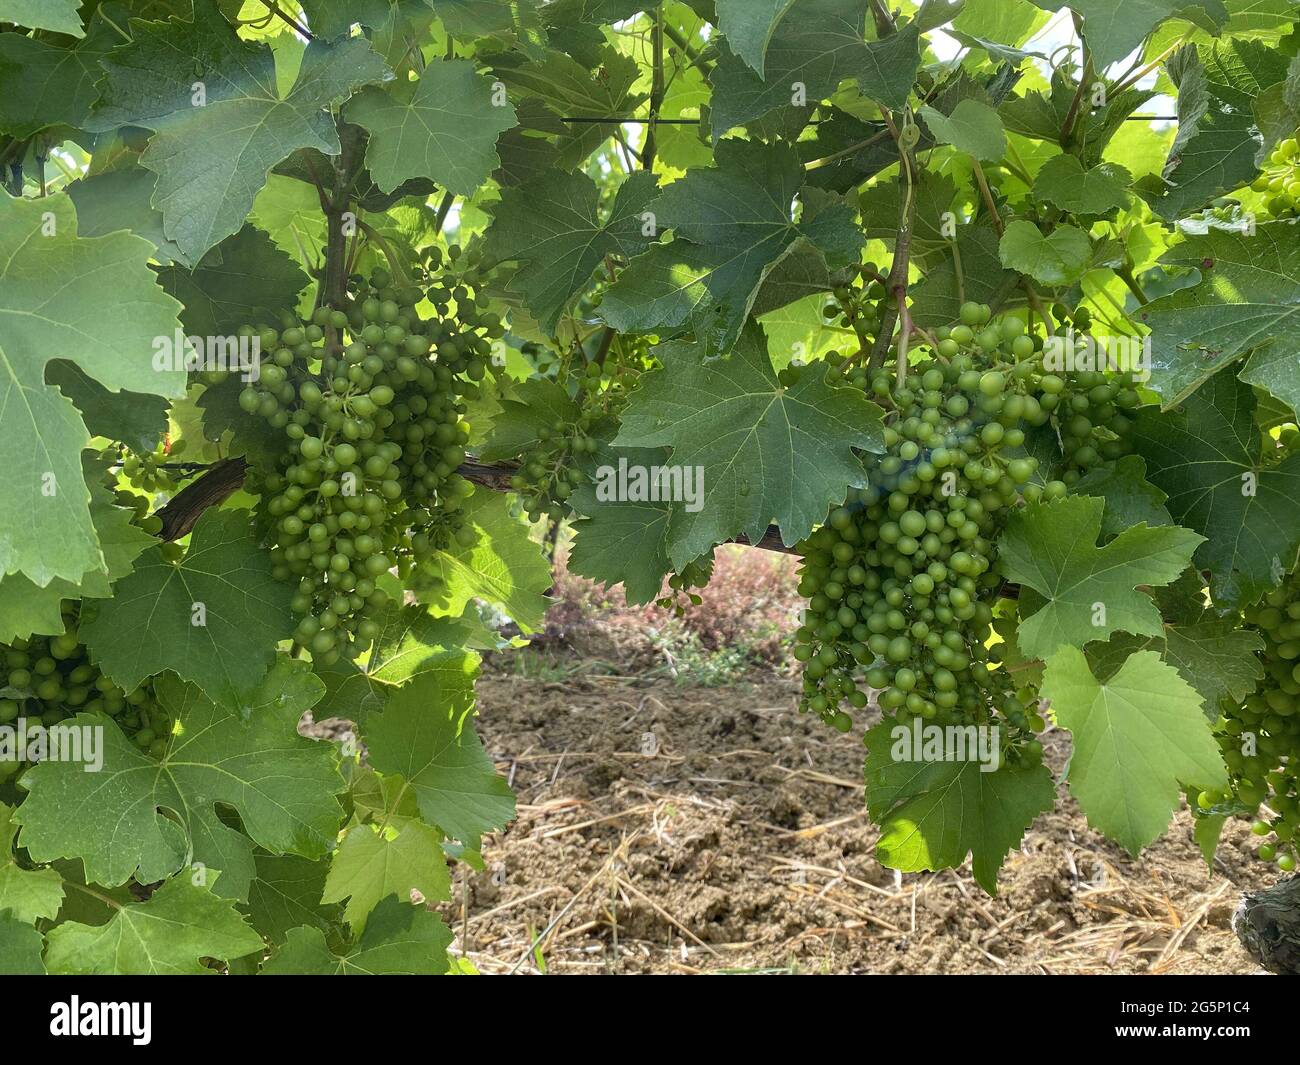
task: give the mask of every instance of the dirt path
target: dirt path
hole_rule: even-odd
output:
[[[1211,875],[1190,838],[1188,814],[1181,812],[1171,833],[1134,861],[1092,831],[1068,795],[1056,812],[1040,817],[1002,870],[999,897],[990,899],[973,883],[968,870],[898,876],[873,859],[875,832],[862,810],[860,741],[836,734],[794,711],[794,685],[777,679],[712,690],[618,677],[576,676],[557,683],[497,675],[481,681],[480,734],[519,795],[519,821],[485,843],[486,870],[456,885],[469,904],[447,907],[447,919],[460,934],[467,911],[469,956],[483,972],[538,971],[528,942],[549,926],[540,959],[550,973],[764,971],[908,973],[1255,973],[1227,926],[1240,891],[1270,882],[1269,870],[1248,855],[1246,826],[1230,824]],[[1048,737],[1048,762],[1059,777],[1066,751]]]

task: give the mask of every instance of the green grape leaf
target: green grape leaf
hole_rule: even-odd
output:
[[[370,764],[381,774],[401,774],[416,794],[422,818],[458,840],[477,849],[483,833],[504,827],[515,815],[515,800],[505,780],[498,776],[472,726],[472,692],[444,688],[435,674],[422,674],[392,693],[382,714],[369,717],[364,733]]]
[[[326,38],[333,38],[344,34],[356,23],[374,29],[383,29],[394,14],[394,0],[299,0],[308,20],[308,26],[316,35]]]
[[[1127,205],[1131,176],[1123,167],[1113,163],[1102,163],[1086,171],[1074,155],[1063,154],[1049,159],[1035,177],[1032,193],[1036,201],[1054,204],[1067,212],[1086,215],[1101,215]]]
[[[64,894],[62,877],[56,870],[49,868],[34,870],[23,869],[17,864],[13,852],[13,843],[17,828],[12,819],[13,809],[0,802],[0,915],[7,915],[27,924],[33,924],[42,919],[54,919],[60,910]]]
[[[0,976],[24,976],[45,975],[46,971],[42,956],[45,944],[42,935],[31,925],[0,911]]]
[[[68,922],[49,931],[45,964],[53,975],[212,975],[214,971],[199,964],[202,957],[227,961],[263,950],[262,939],[228,901],[193,883],[185,876],[165,882],[146,902],[121,907],[107,924],[96,926]]]
[[[618,499],[618,494],[589,481],[575,490],[568,503],[581,520],[576,521],[567,564],[570,571],[609,586],[622,583],[626,601],[634,605],[650,602],[659,595],[664,577],[674,569],[668,555],[669,528],[675,505],[669,500]],[[667,464],[669,452],[663,448],[607,448],[600,457],[610,468],[617,469],[620,461],[628,467],[650,468]]]
[[[0,33],[0,130],[20,139],[44,130],[69,127],[80,129],[87,124],[97,97],[96,81],[103,75],[98,62],[122,39],[108,24],[102,13],[96,12],[88,35],[66,47],[19,33]]]
[[[766,53],[776,28],[795,0],[717,0],[715,4],[719,28],[726,39],[731,52],[743,60],[762,80],[765,72]]]
[[[960,101],[949,116],[927,105],[920,108],[919,112],[937,142],[948,144],[978,160],[999,161],[1006,152],[1007,144],[1002,122],[995,110],[977,100],[969,98]]]
[[[1154,300],[1140,309],[1139,317],[1151,330],[1151,388],[1160,394],[1165,407],[1181,402],[1224,366],[1245,354],[1249,355],[1238,373],[1242,380],[1261,387],[1294,409],[1300,409],[1300,230],[1294,222],[1277,221],[1261,225],[1251,234],[1212,229],[1203,235],[1188,236],[1160,258],[1164,265],[1200,270],[1200,282]]]
[[[868,812],[881,831],[876,854],[884,865],[907,872],[958,867],[970,854],[976,881],[991,895],[997,892],[997,874],[1008,852],[1015,848],[1036,816],[1053,808],[1056,794],[1050,771],[1040,765],[1031,769],[1002,766],[993,771],[982,771],[985,763],[973,758],[944,761],[911,759],[916,745],[911,728],[884,722],[867,731],[865,772]]]
[[[716,167],[692,169],[684,178],[671,184],[648,206],[660,228],[672,228],[675,240],[655,245],[631,262],[604,296],[600,310],[607,324],[623,332],[658,331],[662,336],[688,324],[710,354],[728,351],[739,335],[762,284],[773,268],[796,248],[809,246],[823,253],[829,265],[840,267],[856,256],[862,240],[847,204],[821,210],[811,221],[794,221],[791,205],[803,182],[803,168],[793,148],[731,139],[716,146]]]
[[[1095,69],[1100,70],[1125,58],[1163,21],[1176,16],[1187,17],[1197,8],[1197,22],[1207,28],[1221,26],[1229,17],[1222,0],[1103,0],[1032,0],[1036,5],[1048,11],[1059,11],[1068,6],[1084,18],[1083,35],[1090,49]]]
[[[36,200],[0,196],[0,361],[7,369],[0,387],[0,408],[6,412],[0,432],[0,461],[6,472],[0,487],[0,509],[8,516],[0,533],[0,573],[24,572],[39,587],[58,577],[76,583],[86,572],[103,570],[103,556],[95,534],[79,453],[91,438],[74,404],[45,382],[45,367],[52,358],[69,358],[106,388],[177,397],[184,394],[185,374],[179,370],[156,371],[150,357],[155,337],[171,337],[178,327],[178,304],[158,289],[146,264],[152,248],[146,240],[124,233],[89,239],[79,238],[72,201],[62,195]]]
[[[501,413],[476,453],[485,463],[523,456],[542,442],[544,430],[549,436],[557,422],[573,425],[581,413],[579,403],[569,396],[565,388],[550,378],[530,377],[514,386],[500,401]]]
[[[1130,436],[1135,450],[1146,460],[1148,479],[1168,494],[1168,508],[1175,521],[1202,534],[1206,538],[1194,555],[1197,568],[1210,571],[1213,596],[1221,606],[1237,606],[1254,602],[1294,567],[1300,545],[1300,453],[1293,453],[1275,466],[1262,468],[1260,435],[1252,423],[1256,402],[1251,389],[1233,376],[1231,368],[1219,373],[1185,401],[1178,411],[1162,413],[1155,407],[1141,408]]]
[[[1178,87],[1178,129],[1161,179],[1141,183],[1157,213],[1168,221],[1192,212],[1215,197],[1250,182],[1257,175],[1256,156],[1262,142],[1254,111],[1257,101],[1271,87],[1286,79],[1287,58],[1279,49],[1261,41],[1229,40],[1197,49],[1189,47],[1171,58],[1167,72]]]
[[[359,824],[350,829],[332,859],[322,902],[347,902],[343,917],[358,931],[382,899],[395,894],[402,902],[411,902],[413,892],[429,903],[450,899],[450,875],[442,846],[443,835],[439,830],[414,819],[393,818],[383,826]]]
[[[92,435],[120,442],[134,450],[145,453],[151,452],[167,430],[168,402],[160,396],[124,391],[112,392],[99,383],[74,362],[58,358],[47,365],[45,382],[58,388],[80,411],[86,426]]]
[[[502,94],[498,104],[490,79],[478,74],[469,60],[452,59],[431,61],[416,81],[398,81],[383,89],[369,85],[346,104],[345,117],[370,132],[365,161],[378,188],[389,193],[411,178],[429,178],[448,191],[458,195],[471,195],[501,163],[494,148],[499,134],[516,125],[516,113]]]
[[[1045,236],[1034,222],[1018,218],[1007,225],[999,243],[999,251],[1002,265],[1009,269],[1025,274],[1048,286],[1057,286],[1071,283],[1079,279],[1087,268],[1092,252],[1091,243],[1086,232],[1068,224],[1060,224]]]
[[[254,873],[253,843],[270,852],[320,858],[333,847],[342,811],[336,796],[345,790],[333,746],[297,735],[298,720],[319,698],[323,687],[303,663],[281,658],[243,712],[216,705],[193,686],[166,675],[154,682],[159,701],[177,720],[176,732],[161,760],[146,755],[104,716],[81,714],[72,723],[102,729],[102,768],[90,773],[77,761],[43,761],[24,774],[21,784],[29,793],[15,817],[22,826],[20,841],[36,861],[81,858],[89,880],[112,887],[132,877],[145,884],[171,876],[191,860],[219,869],[222,858],[232,863],[224,872],[220,893],[245,899]],[[220,803],[238,812],[244,832],[228,828],[216,811]]]
[[[925,328],[950,325],[959,318],[959,307],[966,301],[991,302],[1014,275],[1003,268],[998,245],[998,237],[991,227],[983,225],[964,225],[959,227],[955,244],[942,259],[930,268],[921,282],[910,291],[913,297],[911,310],[914,321]]]
[[[363,667],[345,658],[331,667],[315,667],[326,686],[326,695],[313,711],[317,719],[335,716],[362,723],[368,714],[381,710],[393,688],[423,674],[434,673],[444,690],[462,689],[466,698],[471,700],[481,658],[467,649],[473,638],[470,616],[450,617],[432,615],[426,606],[389,603],[380,619],[381,629]]]
[[[363,84],[384,79],[386,67],[363,36],[329,43],[315,39],[306,47],[295,83],[283,94],[277,83],[275,56],[268,43],[241,40],[212,0],[195,0],[193,21],[133,22],[133,41],[114,50],[103,62],[102,99],[91,123],[97,131],[133,124],[155,131],[140,163],[159,176],[152,203],[163,212],[166,235],[178,244],[191,261],[241,228],[272,167],[300,148],[313,148],[330,156],[341,150],[328,107]],[[195,106],[196,83],[203,85],[203,104]]]
[[[284,945],[262,969],[262,975],[440,975],[448,970],[447,951],[453,936],[438,915],[422,907],[416,907],[390,896],[376,906],[360,936],[342,953],[335,953],[328,945],[320,929],[313,927],[296,928],[289,931]]]
[[[1118,631],[1154,636],[1162,631],[1159,611],[1139,586],[1165,585],[1179,577],[1204,538],[1187,529],[1174,526],[1151,528],[1141,524],[1126,530],[1102,547],[1096,546],[1102,525],[1104,500],[1090,496],[1072,496],[1049,503],[1028,505],[1013,512],[998,547],[1006,578],[1029,587],[1045,598],[1042,607],[1023,619],[1017,637],[1025,654],[1044,659],[1064,645],[1082,646]]]
[[[462,506],[466,524],[478,534],[473,544],[467,547],[455,542],[422,561],[412,575],[410,587],[420,601],[435,606],[440,613],[460,617],[471,599],[477,598],[500,606],[525,633],[540,630],[549,600],[545,596],[552,583],[550,567],[540,544],[531,538],[528,524],[511,514],[509,496],[478,489]]]
[[[243,325],[279,325],[281,311],[295,311],[299,296],[310,280],[290,256],[276,246],[265,232],[248,225],[209,250],[191,272],[177,265],[160,269],[157,283],[185,306],[180,317],[187,335],[230,341],[233,349],[236,331]]]
[[[272,579],[270,559],[254,538],[247,510],[207,510],[196,523],[186,555],[178,565],[165,560],[159,547],[143,553],[133,572],[116,583],[113,598],[99,602],[95,617],[81,625],[82,637],[101,669],[129,692],[147,678],[168,669],[196,684],[214,700],[234,707],[262,681],[275,658],[275,644],[292,636],[293,620],[289,607],[294,589],[287,583]]]
[[[516,261],[520,267],[509,280],[508,289],[519,293],[544,329],[553,333],[559,319],[577,294],[585,290],[609,254],[630,258],[645,250],[649,239],[645,234],[648,220],[642,216],[657,190],[654,176],[640,171],[623,182],[603,220],[598,205],[600,194],[595,182],[586,174],[552,170],[522,186],[503,189],[486,236],[486,255],[497,262]]]
[[[1205,715],[1212,721],[1217,720],[1222,702],[1228,700],[1236,707],[1253,691],[1265,672],[1257,654],[1265,648],[1258,633],[1240,628],[1233,619],[1212,619],[1183,625],[1165,625],[1161,635],[1144,637],[1117,634],[1106,643],[1088,651],[1088,661],[1095,674],[1103,681],[1116,672],[1130,655],[1138,651],[1152,651],[1177,670],[1180,675],[1203,699]]]
[[[1091,468],[1072,486],[1072,494],[1095,496],[1103,499],[1105,504],[1101,529],[1103,537],[1109,538],[1141,523],[1151,527],[1175,524],[1165,505],[1168,494],[1146,480],[1146,465],[1138,455],[1127,455],[1113,462]]]
[[[1096,680],[1081,649],[1065,646],[1047,659],[1041,691],[1058,723],[1071,731],[1074,745],[1068,772],[1069,787],[1091,825],[1135,855],[1164,832],[1180,798],[1180,784],[1209,788],[1227,788],[1228,776],[1198,693],[1152,650],[1135,652],[1105,683]]]
[[[12,23],[20,26],[79,37],[84,36],[84,29],[78,10],[81,0],[0,0],[0,23]]]
[[[184,266],[190,263],[179,247],[165,236],[162,214],[153,207],[151,200],[157,179],[156,175],[138,165],[127,165],[116,169],[87,176],[69,184],[66,189],[76,208],[79,236],[95,237],[122,230],[127,230],[145,238],[154,245],[156,258],[165,265],[174,262]]]
[[[716,544],[741,534],[756,543],[775,520],[786,544],[794,544],[824,519],[829,507],[842,501],[849,486],[863,484],[863,471],[852,450],[884,451],[882,413],[857,390],[828,385],[822,364],[809,365],[791,387],[781,384],[772,366],[762,328],[751,324],[730,357],[700,362],[690,348],[665,358],[666,368],[644,375],[629,400],[615,446],[672,447],[671,465],[679,471],[682,488],[688,487],[687,473],[695,480],[697,499],[680,498],[669,521],[669,557],[678,569]],[[610,481],[617,473],[611,468],[598,476]]]
[[[247,902],[242,908],[247,912],[250,924],[274,944],[282,944],[290,930],[306,924],[325,931],[341,917],[342,907],[334,904],[324,905],[320,902],[328,870],[328,861],[311,860],[293,855],[272,855],[259,851],[255,856],[255,874],[249,885]]]

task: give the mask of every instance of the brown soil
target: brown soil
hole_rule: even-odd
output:
[[[508,830],[484,842],[485,870],[460,881],[447,920],[467,942],[469,959],[483,972],[539,971],[531,940],[546,932],[537,952],[547,973],[767,971],[858,973],[1250,973],[1258,971],[1228,928],[1240,892],[1271,882],[1269,870],[1249,855],[1246,826],[1230,824],[1211,874],[1190,837],[1190,816],[1180,811],[1168,835],[1134,861],[1091,829],[1062,786],[1058,810],[1039,818],[1002,869],[999,896],[990,899],[973,881],[968,870],[900,875],[881,866],[872,853],[876,834],[862,807],[860,743],[795,712],[793,683],[765,678],[723,689],[693,688],[662,679],[573,674],[557,684],[498,673],[480,681],[480,735],[519,796],[519,818]],[[1048,762],[1059,777],[1068,753],[1064,735],[1047,736]]]

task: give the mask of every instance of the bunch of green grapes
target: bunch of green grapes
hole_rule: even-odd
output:
[[[800,591],[810,599],[805,621],[796,634],[795,658],[805,663],[803,706],[845,732],[853,725],[849,709],[867,706],[868,698],[857,679],[879,692],[878,703],[887,714],[917,716],[940,724],[989,722],[997,714],[1010,732],[1010,757],[1033,763],[1042,753],[1031,732],[1042,727],[1033,692],[1016,687],[987,651],[995,602],[1003,583],[994,546],[1010,507],[1023,497],[1034,501],[1062,498],[1069,489],[1061,478],[1033,484],[1039,461],[1023,451],[1027,432],[1078,413],[1060,403],[1068,388],[1060,376],[1042,373],[1038,342],[1015,317],[992,319],[988,306],[965,304],[958,325],[939,331],[930,360],[913,365],[902,386],[891,371],[871,371],[852,361],[839,366],[848,383],[867,391],[888,410],[885,456],[866,456],[870,485],[850,492],[847,500],[804,544]],[[1091,424],[1079,446],[1097,446],[1101,430]]]
[[[126,693],[92,662],[77,633],[79,609],[76,603],[66,603],[64,610],[65,633],[57,636],[33,636],[0,646],[5,672],[5,697],[0,698],[0,725],[13,725],[21,716],[48,727],[80,713],[100,714],[113,718],[141,749],[156,757],[162,757],[174,726],[170,716],[155,699],[151,680]],[[17,761],[0,761],[0,779],[11,775],[20,767]]]
[[[374,616],[388,601],[379,579],[395,567],[403,577],[422,559],[455,542],[471,544],[476,534],[464,523],[460,508],[473,486],[457,474],[469,435],[463,398],[485,375],[492,341],[504,333],[498,316],[480,309],[468,274],[431,280],[422,266],[400,284],[385,269],[352,279],[350,309],[317,308],[310,322],[259,331],[264,358],[259,380],[240,392],[239,406],[285,431],[287,446],[279,468],[254,475],[249,487],[261,496],[260,511],[271,539],[274,576],[299,582],[292,606],[300,618],[294,640],[328,665],[352,642],[369,643],[380,631]],[[437,315],[425,321],[415,308],[426,298]],[[430,270],[443,265],[436,254],[428,261]]]
[[[1233,781],[1228,793],[1204,792],[1194,799],[1205,812],[1223,804],[1254,812],[1253,833],[1268,838],[1256,852],[1261,859],[1275,862],[1280,870],[1291,873],[1297,867],[1297,833],[1300,829],[1300,575],[1290,573],[1281,586],[1269,592],[1259,604],[1246,610],[1246,620],[1257,628],[1266,645],[1261,658],[1266,673],[1255,692],[1221,721],[1220,744]],[[1261,804],[1273,812],[1271,816],[1257,816]]]
[[[614,406],[606,401],[604,410],[599,410],[601,389],[609,385],[599,364],[591,361],[576,379],[581,413],[572,421],[561,419],[539,429],[537,443],[522,456],[518,470],[511,476],[510,487],[520,494],[525,511],[531,521],[539,521],[544,515],[556,522],[563,518],[566,503],[573,491],[587,479],[579,464],[599,450],[599,444],[591,433],[598,418]]]
[[[1252,184],[1252,189],[1264,195],[1264,205],[1269,217],[1277,219],[1293,218],[1300,214],[1300,145],[1294,136],[1284,140],[1274,147],[1261,173]]]
[[[882,280],[883,276],[874,262],[867,262],[858,267],[851,277],[832,290],[832,298],[823,306],[822,315],[829,322],[836,322],[844,328],[852,329],[856,335],[861,349],[869,348],[879,328],[882,316],[882,307],[887,298],[887,291]]]

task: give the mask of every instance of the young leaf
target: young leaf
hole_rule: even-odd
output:
[[[964,99],[958,103],[951,115],[946,115],[930,106],[923,106],[919,112],[937,141],[950,145],[978,160],[997,161],[1005,154],[1007,145],[1002,123],[996,111],[975,99]]]
[[[5,413],[0,430],[0,454],[6,473],[0,484],[0,510],[8,516],[0,533],[0,573],[24,572],[39,587],[57,577],[77,583],[86,572],[103,570],[104,562],[91,517],[80,453],[90,435],[72,403],[44,381],[49,360],[68,357],[108,389],[172,396],[184,394],[184,370],[155,370],[151,355],[155,338],[174,335],[179,305],[157,287],[146,264],[153,248],[146,240],[124,233],[90,239],[79,238],[73,203],[64,195],[38,200],[0,196],[0,358],[8,369],[0,385],[0,407]]]
[[[782,385],[772,367],[761,327],[751,325],[732,354],[723,359],[701,362],[687,346],[662,369],[645,375],[630,399],[615,446],[672,447],[671,464],[682,469],[697,468],[703,477],[701,507],[677,505],[669,524],[669,557],[678,568],[717,544],[740,534],[757,543],[771,522],[777,522],[788,545],[806,536],[832,505],[842,502],[847,486],[862,484],[863,472],[852,450],[884,451],[881,411],[858,391],[829,385],[822,364],[806,367],[793,386]]]
[[[243,711],[213,704],[195,688],[166,675],[154,683],[160,701],[177,719],[177,730],[161,760],[145,754],[103,715],[79,714],[72,724],[100,730],[103,764],[98,772],[87,772],[79,761],[43,761],[22,776],[21,784],[29,793],[15,817],[22,826],[20,841],[36,861],[81,858],[89,880],[112,887],[132,877],[145,884],[174,875],[191,858],[217,870],[226,862],[219,893],[244,899],[254,874],[253,843],[269,851],[319,859],[333,847],[342,812],[336,796],[345,789],[332,745],[299,737],[296,730],[301,715],[319,699],[323,687],[303,663],[281,659]],[[229,828],[216,811],[220,803],[238,812],[244,832]]]
[[[346,118],[371,132],[365,159],[377,187],[390,193],[404,182],[415,177],[429,178],[454,195],[472,195],[500,163],[494,147],[499,134],[516,125],[516,113],[506,100],[495,105],[491,79],[478,74],[468,60],[450,59],[431,62],[414,82],[401,80],[383,89],[369,85],[350,100],[345,109]]]
[[[1029,276],[1049,286],[1057,286],[1077,281],[1087,267],[1091,254],[1091,244],[1087,234],[1076,227],[1066,224],[1059,225],[1045,236],[1034,222],[1018,219],[1007,224],[998,246],[1003,266]]]
[[[442,901],[450,898],[450,876],[442,847],[443,835],[438,830],[415,819],[394,818],[384,825],[359,824],[350,829],[332,858],[322,901],[326,903],[347,901],[344,917],[355,931],[363,929],[367,917],[385,896],[396,895],[401,902],[410,902],[415,891],[427,902]]]
[[[955,868],[971,854],[975,879],[989,894],[997,894],[997,874],[1007,853],[1017,846],[1034,818],[1054,807],[1055,791],[1050,771],[1041,765],[1028,769],[1004,765],[987,773],[978,759],[918,761],[894,757],[897,742],[911,743],[910,728],[885,722],[872,728],[866,735],[867,754],[865,767],[868,812],[881,829],[876,851],[884,865],[907,872]]]
[[[1228,776],[1198,693],[1152,651],[1140,651],[1130,656],[1104,684],[1093,675],[1081,650],[1064,646],[1047,660],[1041,692],[1050,702],[1055,719],[1073,734],[1074,749],[1068,772],[1070,789],[1093,826],[1135,855],[1164,831],[1181,795],[1180,784],[1209,788],[1228,786]]]
[[[498,776],[472,726],[472,693],[444,689],[434,674],[422,674],[390,696],[383,713],[369,717],[364,735],[371,765],[382,774],[400,774],[415,791],[422,817],[445,831],[451,837],[476,848],[483,833],[503,827],[515,815],[514,797],[504,779]]]
[[[1049,503],[1028,505],[1013,512],[998,548],[1006,577],[1040,593],[1042,605],[1031,613],[1022,600],[1022,620],[1018,635],[1021,648],[1031,656],[1045,658],[1066,644],[1081,647],[1093,641],[1106,639],[1115,630],[1151,635],[1162,632],[1160,614],[1148,596],[1136,587],[1168,584],[1182,574],[1203,537],[1177,526],[1150,528],[1140,524],[1121,533],[1103,547],[1096,546],[1102,523],[1103,500],[1089,496],[1073,496]]]
[[[1036,200],[1053,204],[1068,212],[1087,215],[1101,215],[1126,205],[1131,177],[1123,167],[1112,163],[1102,163],[1086,171],[1073,155],[1064,154],[1054,157],[1044,164],[1036,176],[1032,192]]]
[[[202,958],[230,960],[263,950],[262,940],[230,903],[184,877],[165,882],[145,903],[120,907],[110,921],[100,927],[68,922],[49,931],[45,965],[53,975],[202,975],[214,973],[199,963]]]
[[[389,896],[376,906],[360,936],[340,954],[331,950],[320,929],[311,926],[289,930],[285,944],[262,969],[262,975],[437,975],[446,972],[448,967],[447,951],[453,936],[437,914]]]
[[[1133,447],[1146,461],[1148,479],[1168,494],[1167,506],[1174,519],[1206,537],[1194,556],[1198,568],[1210,571],[1213,596],[1222,607],[1254,602],[1294,566],[1300,546],[1300,453],[1294,453],[1274,466],[1263,468],[1260,435],[1252,423],[1256,402],[1251,389],[1235,377],[1231,368],[1220,372],[1184,402],[1180,411],[1162,412],[1152,406],[1140,409],[1132,433]]]

